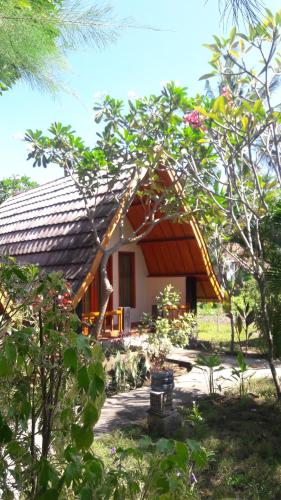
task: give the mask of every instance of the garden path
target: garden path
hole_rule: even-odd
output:
[[[102,433],[110,432],[115,429],[129,426],[144,419],[149,406],[149,397],[150,387],[144,386],[141,388],[124,393],[120,393],[112,397],[107,398],[103,407],[100,418],[95,428],[95,434],[98,435]],[[176,406],[190,402],[208,392],[206,371],[202,370],[194,365],[191,371],[183,374],[176,376],[175,380],[174,401]],[[217,382],[221,387],[223,391],[228,389],[235,385],[235,381],[230,380],[231,370],[237,364],[234,356],[221,356],[223,368],[218,374],[219,379]],[[249,357],[247,361],[249,368],[247,375],[252,375],[256,377],[270,377],[270,372],[266,359],[257,359]],[[194,364],[199,351],[193,350],[175,349],[167,359],[173,361],[186,361]],[[280,377],[281,375],[281,362],[277,369]]]

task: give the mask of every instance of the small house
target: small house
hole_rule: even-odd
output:
[[[93,322],[99,313],[99,296],[100,290],[99,267],[102,255],[97,246],[85,207],[85,200],[71,177],[64,177],[11,197],[0,206],[0,255],[8,254],[15,257],[19,264],[31,263],[36,264],[45,272],[61,271],[71,286],[73,297],[73,303],[85,320]],[[108,264],[108,274],[114,290],[110,298],[106,315],[105,330],[109,330],[110,335],[130,330],[130,325],[140,322],[143,312],[151,313],[156,297],[167,284],[172,284],[181,294],[181,308],[185,310],[195,310],[197,301],[222,301],[222,292],[213,269],[203,237],[196,221],[191,217],[188,221],[163,220],[157,225],[138,243],[125,245],[112,255]],[[94,202],[98,204],[99,234],[104,245],[113,245],[118,236],[118,207],[115,203],[114,191],[122,190],[126,193],[126,182],[112,186],[111,192],[100,193]],[[143,216],[143,209],[136,197],[131,204],[126,217],[127,232],[139,226]],[[93,200],[88,199],[90,207]]]

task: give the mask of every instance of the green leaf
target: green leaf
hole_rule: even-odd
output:
[[[78,449],[89,449],[93,441],[93,432],[91,429],[82,427],[76,424],[73,424],[71,430],[71,435]]]
[[[77,347],[78,351],[83,353],[87,358],[91,358],[92,356],[92,351],[89,345],[89,341],[88,340],[85,336],[81,335],[77,335]]]
[[[234,26],[231,31],[229,37],[229,44],[232,44],[235,38],[236,34],[236,27]]]
[[[96,384],[94,379],[92,380],[91,380],[89,388],[89,394],[93,400],[95,400],[97,396],[98,392]]]
[[[67,485],[69,486],[74,479],[79,479],[80,476],[81,478],[81,470],[82,468],[80,462],[76,461],[69,463],[66,468],[64,472],[64,477]]]
[[[7,446],[7,450],[10,455],[12,458],[16,458],[24,454],[25,453],[25,449],[16,441],[11,441]]]
[[[86,391],[88,391],[90,380],[88,374],[87,368],[85,365],[78,370],[77,376],[78,384],[79,389],[83,389]]]
[[[0,443],[3,444],[9,443],[12,439],[13,435],[13,433],[9,426],[5,423],[2,423],[0,426]]]
[[[189,452],[187,447],[184,443],[180,442],[176,442],[175,450],[176,452],[176,456],[177,462],[180,467],[185,468],[188,462],[189,456]]]
[[[224,113],[225,111],[225,101],[224,96],[220,96],[214,101],[213,106],[213,111],[215,112],[219,112]]]
[[[153,442],[151,438],[149,436],[145,436],[139,440],[139,445],[140,449],[148,449],[151,445],[152,447]]]
[[[204,80],[211,78],[217,74],[217,72],[216,71],[202,75],[199,79],[199,81]]]
[[[12,364],[9,363],[6,357],[2,354],[0,356],[0,377],[8,377],[12,374],[13,370]]]
[[[173,441],[163,438],[159,439],[156,444],[156,449],[161,453],[168,453],[173,451],[174,449],[174,445]]]
[[[247,116],[242,116],[241,119],[243,129],[246,130],[248,125],[248,121],[249,121]]]
[[[259,99],[257,99],[253,107],[253,109],[254,113],[258,113],[262,110],[264,109],[263,106],[263,104],[261,100]]]
[[[83,415],[83,421],[85,426],[88,427],[93,427],[97,422],[99,418],[99,414],[97,409],[93,402],[92,401],[88,401],[85,406],[84,408]]]
[[[26,283],[27,283],[28,279],[27,277],[22,270],[18,267],[14,267],[13,269],[13,273],[22,281]]]
[[[93,500],[93,493],[90,487],[86,486],[82,488],[80,492],[80,497],[79,495],[80,500]]]
[[[246,371],[247,367],[244,356],[243,355],[240,351],[237,355],[237,359],[239,366],[240,370],[242,371]]]
[[[74,371],[76,371],[77,367],[77,350],[71,347],[69,348],[67,348],[64,352],[63,361],[65,368],[69,368],[73,370]]]
[[[5,351],[6,357],[9,362],[14,363],[16,360],[17,353],[15,345],[9,340],[7,340],[5,344]]]

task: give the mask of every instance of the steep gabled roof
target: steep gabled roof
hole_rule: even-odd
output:
[[[75,294],[90,269],[97,251],[94,239],[86,212],[84,201],[73,180],[69,177],[64,177],[7,199],[0,207],[0,255],[8,254],[16,257],[19,264],[30,263],[36,264],[46,271],[63,271],[65,277],[71,284]],[[98,211],[99,233],[102,240],[107,230],[116,208],[112,193],[106,193],[101,190],[96,201],[100,206]],[[114,188],[115,193],[124,191],[124,184],[118,183]],[[89,204],[94,203],[94,201],[89,200]]]
[[[15,257],[20,264],[32,263],[38,265],[46,272],[62,271],[65,278],[71,284],[74,295],[74,306],[78,303],[94,276],[101,258],[101,253],[97,247],[87,214],[83,197],[71,177],[64,177],[10,198],[0,206],[0,255],[8,254]],[[174,256],[167,262],[163,262],[161,269],[156,267],[156,275],[161,276],[163,272],[172,273],[197,276],[198,280],[197,293],[202,300],[222,300],[222,293],[213,270],[202,235],[195,221],[192,217],[189,222],[175,223],[175,227],[171,229],[171,221],[154,228],[145,241],[140,243],[146,261],[149,274],[153,275],[151,261],[156,237],[157,243],[157,258],[159,267],[164,246],[165,254]],[[108,191],[108,182],[99,182],[99,191],[86,201],[89,208],[95,206],[95,220],[99,227],[99,235],[103,245],[107,244],[119,220],[121,210],[119,201],[124,199],[134,181],[129,177],[130,171],[125,168],[119,181]],[[136,212],[137,207],[133,204],[129,210],[128,217],[133,227],[139,216]],[[180,251],[182,255],[181,260],[177,257]],[[146,254],[150,249],[151,258]],[[171,182],[169,173],[167,182]]]

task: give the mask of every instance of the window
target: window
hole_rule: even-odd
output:
[[[135,254],[132,252],[119,252],[119,306],[124,307],[135,307]]]

